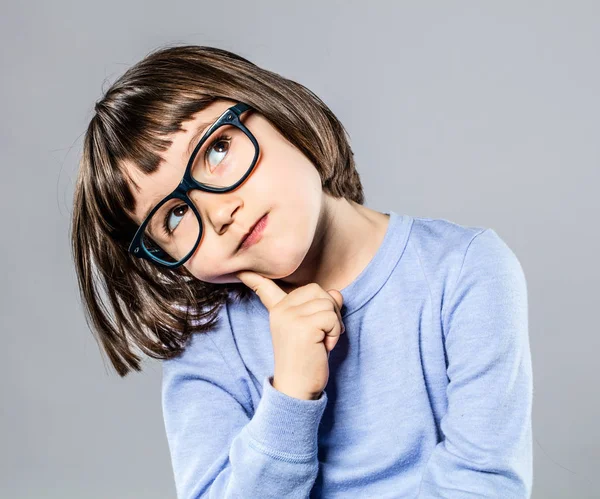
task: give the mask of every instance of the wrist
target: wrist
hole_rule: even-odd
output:
[[[322,391],[318,393],[314,394],[304,392],[299,390],[295,390],[280,384],[273,376],[273,380],[271,384],[276,390],[290,397],[302,400],[317,400],[322,396]]]

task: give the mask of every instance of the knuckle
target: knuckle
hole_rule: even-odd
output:
[[[319,300],[322,303],[326,310],[335,310],[335,305],[333,301],[327,298],[323,298]]]

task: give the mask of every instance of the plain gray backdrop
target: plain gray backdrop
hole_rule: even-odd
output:
[[[259,65],[304,84],[323,99],[348,129],[369,207],[495,229],[519,257],[528,281],[530,339],[534,373],[534,498],[598,498],[600,459],[600,401],[596,370],[598,350],[599,215],[600,9],[598,2],[431,2],[353,1],[289,2],[263,1],[193,2],[121,1],[81,2],[58,0],[54,2],[3,2],[0,19],[1,67],[0,87],[2,242],[1,321],[3,339],[0,486],[1,498],[176,498],[160,403],[160,362],[147,360],[143,371],[120,379],[109,367],[85,323],[70,252],[69,230],[74,182],[84,134],[96,101],[117,77],[152,50],[164,45],[186,43],[217,46],[236,52]]]

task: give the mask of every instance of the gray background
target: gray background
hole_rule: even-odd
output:
[[[0,87],[2,242],[1,318],[4,359],[1,365],[0,497],[7,498],[175,498],[175,493],[160,404],[160,363],[146,360],[144,372],[121,379],[106,365],[86,324],[79,301],[68,236],[74,180],[84,132],[97,98],[123,71],[159,45],[178,43],[214,45],[237,52],[258,64],[306,85],[324,100],[348,128],[364,184],[368,207],[494,228],[519,257],[528,279],[531,345],[534,371],[534,498],[597,497],[600,458],[600,408],[594,360],[598,352],[598,223],[600,75],[598,64],[600,9],[596,2],[370,2],[155,2],[80,2],[59,0],[54,2],[3,2],[0,19],[1,67]]]

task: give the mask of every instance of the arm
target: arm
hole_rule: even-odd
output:
[[[264,377],[262,397],[253,415],[251,403],[242,394],[225,360],[210,337],[203,333],[196,335],[194,350],[180,358],[163,361],[162,405],[164,422],[171,458],[178,499],[215,498],[307,498],[318,473],[317,430],[328,399],[325,391],[319,400],[302,400],[287,396],[273,388],[270,377]]]
[[[531,419],[533,386],[531,358],[528,334],[528,311],[526,282],[522,267],[514,253],[492,229],[487,229],[475,235],[467,249],[456,283],[442,306],[442,324],[444,332],[449,383],[447,388],[448,408],[441,422],[442,440],[434,449],[423,472],[419,498],[527,498],[531,496],[532,478],[532,436]]]

